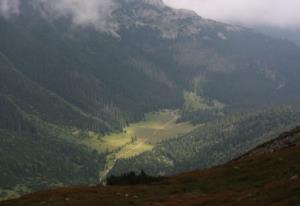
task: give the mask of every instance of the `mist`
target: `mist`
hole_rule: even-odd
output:
[[[167,5],[178,8],[183,8],[190,9],[195,11],[201,16],[212,19],[224,22],[231,23],[236,23],[249,26],[257,26],[255,25],[264,26],[277,27],[289,29],[300,27],[300,0],[163,0]]]
[[[45,18],[50,18],[71,17],[73,24],[79,26],[92,26],[101,31],[106,31],[113,32],[117,29],[118,25],[112,21],[111,13],[116,7],[112,0],[0,0],[0,15],[6,18],[19,15],[21,11],[20,12],[20,7],[22,3],[31,3],[32,7],[38,9]]]
[[[196,11],[200,16],[224,22],[244,25],[249,27],[260,26],[277,27],[283,29],[289,29],[300,28],[300,0],[162,0],[168,5],[172,7],[190,9]],[[42,14],[47,14],[46,18],[58,18],[64,16],[70,16],[75,26],[92,26],[101,31],[108,31],[113,32],[118,30],[118,24],[113,21],[111,14],[117,7],[113,0],[0,0],[0,17],[9,18],[20,14],[20,4],[26,2],[30,2],[35,6],[43,3],[43,7],[37,7],[40,8],[47,9]]]
[[[53,14],[58,16],[58,17],[67,15],[72,17],[73,23],[80,26],[89,25],[95,26],[98,30],[115,30],[117,26],[111,19],[111,12],[115,9],[116,5],[110,0],[90,0],[86,1],[80,0],[43,0],[43,4],[44,3],[48,4],[48,11],[52,12]]]
[[[6,18],[8,18],[12,15],[18,15],[19,13],[19,2],[20,4],[19,0],[0,0],[0,15]]]

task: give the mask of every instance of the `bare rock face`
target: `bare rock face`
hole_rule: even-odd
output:
[[[215,28],[220,26],[225,28],[225,24],[218,23],[214,21],[202,18],[192,11],[183,9],[175,9],[167,6],[160,0],[118,0],[119,8],[114,11],[114,16],[121,28],[126,28],[128,29],[141,26],[148,27],[159,30],[163,38],[170,39],[174,39],[180,36],[188,36],[195,35],[199,34],[202,30]]]

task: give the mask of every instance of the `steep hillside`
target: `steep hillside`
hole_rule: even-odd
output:
[[[78,127],[84,129],[91,129],[99,127],[104,129],[104,131],[109,131],[111,126],[104,123],[101,119],[84,112],[82,110],[68,102],[56,94],[42,87],[38,84],[27,77],[17,70],[13,63],[8,60],[4,55],[0,53],[0,93],[3,98],[6,97],[8,98],[17,105],[25,112],[38,117],[45,121],[53,124]],[[2,118],[9,118],[9,115],[3,115]],[[7,127],[11,124],[7,122]]]
[[[255,153],[259,150],[265,149],[263,154],[252,155],[233,161],[224,165],[201,171],[197,171],[183,174],[165,179],[160,182],[147,185],[133,186],[122,186],[67,188],[31,194],[18,199],[0,203],[1,206],[12,206],[25,205],[30,206],[41,205],[58,206],[62,205],[66,206],[89,205],[169,205],[210,205],[214,206],[219,205],[225,206],[240,205],[300,205],[300,164],[299,160],[300,150],[299,143],[300,139],[299,128],[288,133],[281,135],[280,138],[259,147],[249,153]],[[275,151],[269,150],[275,143],[283,146],[279,146]]]
[[[282,133],[279,137],[275,139],[265,143],[257,147],[239,158],[239,160],[246,159],[264,154],[266,154],[274,152],[279,150],[288,149],[292,147],[299,146],[300,144],[300,128],[299,126],[294,129],[288,132]]]
[[[103,164],[104,158],[92,150],[74,143],[69,132],[65,131],[63,127],[55,126],[60,124],[69,125],[76,125],[79,127],[88,127],[92,123],[103,124],[101,120],[86,114],[77,108],[51,92],[41,87],[18,71],[10,61],[0,53],[0,138],[1,146],[0,171],[1,175],[0,182],[0,197],[6,196],[10,196],[43,188],[47,185],[51,185],[93,183],[97,180],[97,173]],[[81,121],[87,123],[84,125],[79,125]]]

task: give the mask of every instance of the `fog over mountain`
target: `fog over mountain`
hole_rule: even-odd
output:
[[[221,0],[163,0],[164,3],[172,7],[190,9],[196,11],[200,16],[230,23],[234,22],[249,25],[261,25],[274,26],[284,28],[292,28],[300,26],[300,2],[296,0],[279,0],[275,1],[269,0],[229,0],[225,1]],[[75,0],[54,0],[50,1],[44,0],[34,0],[35,4],[47,4],[47,7],[57,12],[58,15],[70,15],[74,17],[74,22],[80,24],[86,23],[91,24],[99,24],[102,26],[107,26],[107,22],[112,12],[116,7],[115,0],[91,0],[87,1]],[[0,0],[0,14],[3,16],[8,17],[19,13],[20,0]],[[157,4],[162,1],[151,1]],[[126,2],[129,0],[121,0]]]
[[[111,12],[116,8],[116,4],[111,0],[91,0],[87,1],[75,0],[50,0],[52,1],[44,0],[33,0],[31,2],[32,6],[40,10],[43,14],[45,18],[57,18],[65,16],[69,16],[72,17],[73,23],[78,26],[87,26],[85,25],[95,26],[98,30],[103,31],[114,31],[116,28],[118,26],[111,21]],[[0,0],[0,15],[6,18],[20,15],[20,8],[22,0]]]
[[[246,26],[271,36],[278,38],[287,39],[296,43],[299,44],[300,40],[299,36],[300,24],[300,2],[296,0],[278,0],[274,1],[270,0],[198,0],[164,0],[164,2],[170,6],[177,8],[182,8],[194,10],[196,12],[201,16],[224,22]]]
[[[230,23],[234,22],[238,22],[247,25],[264,25],[281,27],[285,28],[296,27],[300,26],[300,2],[296,0],[275,0],[277,1],[269,0],[209,0],[164,0],[165,3],[171,6],[179,8],[184,8],[191,9],[195,11],[200,15],[204,17]]]

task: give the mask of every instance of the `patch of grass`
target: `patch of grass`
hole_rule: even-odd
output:
[[[151,113],[146,115],[145,120],[131,125],[125,128],[123,132],[115,133],[101,137],[94,133],[89,132],[88,137],[81,140],[83,144],[84,144],[91,148],[96,149],[99,153],[104,152],[109,153],[106,159],[106,165],[104,170],[99,172],[99,179],[104,180],[109,172],[113,167],[118,159],[127,159],[138,155],[147,151],[152,150],[153,146],[158,143],[165,140],[179,136],[183,134],[191,131],[197,127],[189,123],[176,123],[179,116],[179,111],[165,110],[155,113]]]
[[[91,132],[86,133],[87,137],[79,140],[81,143],[86,145],[91,148],[95,149],[99,152],[112,152],[116,150],[120,149],[123,151],[119,154],[125,154],[125,157],[133,156],[136,154],[132,151],[137,151],[137,155],[144,151],[147,151],[152,148],[152,146],[162,141],[182,135],[191,131],[197,127],[189,123],[175,123],[179,117],[179,111],[174,111],[166,110],[160,112],[147,114],[144,121],[132,124],[124,129],[123,132],[115,133],[110,134],[103,137],[95,133]],[[127,154],[126,150],[130,150],[131,155]]]
[[[141,141],[137,141],[133,143],[131,143],[125,146],[116,154],[116,158],[121,159],[126,159],[140,154],[146,151],[148,151],[152,150],[153,146],[154,145],[147,144]]]

